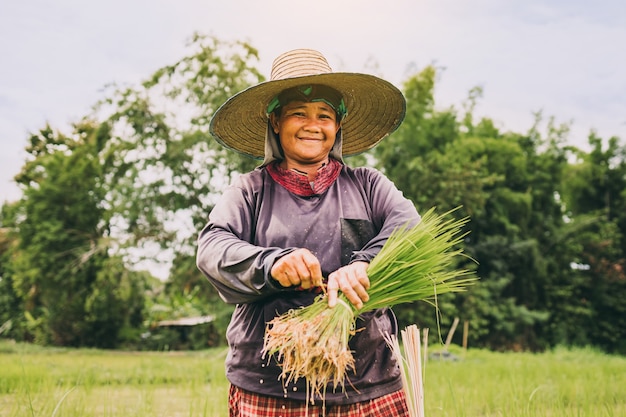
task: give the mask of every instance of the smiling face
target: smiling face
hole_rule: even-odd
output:
[[[285,168],[296,168],[306,172],[311,172],[318,169],[322,164],[328,161],[329,154],[335,142],[336,135],[340,127],[335,110],[329,105],[322,101],[309,102],[299,101],[293,101],[281,106],[279,117],[274,113],[270,114],[270,121],[274,132],[278,134],[285,158],[283,164]]]

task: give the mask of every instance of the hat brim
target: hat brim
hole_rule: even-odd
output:
[[[220,144],[248,156],[259,159],[264,157],[264,144],[268,118],[266,111],[268,103],[283,90],[300,85],[317,84],[329,86],[340,92],[344,99],[348,112],[342,123],[343,145],[343,156],[349,156],[358,154],[372,148],[387,136],[398,128],[404,118],[406,110],[406,102],[401,92],[391,83],[372,75],[356,73],[326,73],[264,82],[237,93],[225,102],[215,113],[210,122],[210,132]]]

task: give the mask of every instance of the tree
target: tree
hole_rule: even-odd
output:
[[[14,221],[16,203],[2,205],[0,212],[0,337],[5,337],[9,335],[16,335],[18,338],[23,339],[25,330],[22,325],[24,321],[20,321],[20,315],[23,310],[21,301],[13,287],[13,277],[11,263],[11,252],[17,242],[10,226]]]
[[[472,89],[464,106],[465,114],[460,114],[453,108],[436,111],[434,100],[436,69],[429,66],[405,83],[405,94],[407,98],[407,113],[405,121],[399,130],[378,146],[375,155],[380,166],[421,211],[434,206],[441,212],[460,206],[454,215],[471,217],[464,245],[466,251],[478,264],[469,261],[460,267],[475,268],[481,280],[468,294],[442,298],[442,325],[450,324],[455,315],[462,315],[476,327],[472,333],[473,343],[488,347],[543,348],[548,343],[539,330],[548,319],[544,286],[550,280],[551,272],[561,267],[552,238],[562,224],[562,205],[555,197],[560,188],[562,171],[566,161],[562,142],[567,129],[548,126],[548,137],[544,140],[536,125],[526,134],[501,133],[489,119],[474,120],[473,111],[482,91],[478,88]],[[429,312],[429,306],[397,308],[400,319],[418,320],[427,327],[437,326]]]
[[[217,144],[208,132],[210,117],[230,95],[264,79],[252,65],[257,58],[257,51],[244,42],[225,43],[215,38],[195,34],[188,46],[192,53],[177,62],[159,69],[139,86],[123,87],[113,86],[107,97],[96,106],[96,113],[111,132],[101,154],[107,160],[109,191],[105,199],[110,212],[120,220],[116,224],[119,234],[127,238],[127,244],[134,247],[154,243],[174,253],[191,253],[195,246],[195,232],[203,226],[214,200],[234,175],[251,169],[255,164],[254,160],[239,156]]]
[[[378,165],[406,196],[414,202],[420,212],[436,206],[438,213],[461,207],[453,213],[456,217],[464,217],[470,214],[476,215],[483,211],[488,195],[484,188],[495,182],[496,178],[486,171],[484,160],[469,151],[475,144],[470,140],[464,141],[456,110],[451,108],[440,111],[435,109],[434,90],[437,71],[431,65],[405,82],[404,93],[407,99],[407,110],[405,120],[398,130],[375,148],[373,154]],[[424,327],[438,328],[439,324],[431,306],[420,303],[413,305],[395,307],[401,324],[417,323]],[[446,296],[439,300],[440,311],[445,315],[442,319],[442,325],[449,325],[459,311],[461,296]],[[461,268],[475,269],[475,265],[470,259]]]
[[[149,279],[143,274],[129,271],[141,257],[142,249],[156,245],[171,258],[180,260],[191,257],[195,249],[195,234],[204,224],[214,198],[234,175],[255,165],[254,161],[237,157],[216,144],[208,133],[208,123],[213,112],[229,95],[263,79],[249,63],[258,53],[245,43],[223,43],[214,38],[195,35],[188,46],[193,53],[172,65],[160,69],[138,87],[111,87],[106,97],[67,135],[46,127],[30,137],[27,149],[30,157],[16,178],[24,192],[15,217],[17,244],[10,258],[11,285],[23,305],[32,334],[39,342],[76,346],[85,345],[111,347],[124,340],[128,330],[142,325],[143,301]],[[178,262],[175,272],[181,276],[173,278],[171,288],[184,276],[201,276],[194,263]]]
[[[248,44],[240,42],[222,42],[215,38],[195,34],[189,44],[190,54],[173,64],[159,69],[139,86],[113,89],[96,109],[112,133],[107,142],[104,154],[111,166],[109,176],[110,191],[106,197],[106,203],[117,228],[116,234],[126,239],[124,245],[132,248],[157,244],[167,254],[172,265],[163,296],[170,301],[184,299],[193,305],[204,307],[194,310],[198,314],[210,314],[217,317],[215,325],[224,334],[232,307],[221,302],[217,293],[195,266],[196,234],[205,225],[213,203],[234,176],[252,169],[260,162],[239,155],[222,147],[209,135],[209,122],[216,109],[233,94],[262,81],[263,77],[253,65],[258,59],[258,52]],[[174,315],[182,311],[180,303],[170,311]],[[188,300],[188,294],[193,294],[194,299]]]
[[[567,208],[570,243],[572,250],[572,266],[568,281],[569,317],[563,317],[564,321],[576,318],[569,339],[578,344],[593,344],[611,352],[626,353],[626,309],[622,301],[626,295],[626,210],[626,148],[619,145],[618,138],[612,137],[605,143],[593,131],[589,137],[590,153],[576,149],[577,160],[568,167],[563,196]]]
[[[86,123],[77,125],[71,137],[61,134],[47,127],[31,135],[27,149],[30,158],[15,179],[22,188],[24,197],[17,205],[14,225],[16,244],[11,251],[12,288],[22,301],[28,329],[37,342],[74,346],[86,345],[103,346],[116,343],[123,322],[111,322],[107,331],[103,332],[102,321],[89,319],[94,301],[100,293],[109,298],[107,307],[124,316],[141,295],[133,294],[113,302],[110,296],[119,290],[120,276],[110,274],[103,280],[101,271],[116,260],[106,251],[110,246],[110,227],[105,220],[103,167],[98,156],[100,150],[102,131],[98,126]],[[106,337],[94,338],[96,332]]]

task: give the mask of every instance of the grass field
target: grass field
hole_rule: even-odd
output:
[[[129,416],[139,417],[226,416],[227,381],[224,376],[225,348],[194,352],[151,353],[40,348],[33,346],[0,341],[0,417],[84,417],[99,416],[106,417]],[[447,416],[563,417],[626,416],[626,358],[606,355],[590,349],[571,350],[559,349],[542,354],[520,353],[497,353],[471,349],[466,352],[451,350],[459,359],[455,361],[430,360],[426,363],[424,384],[426,417]]]

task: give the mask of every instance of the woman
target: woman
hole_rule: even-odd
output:
[[[328,388],[323,400],[310,405],[306,401],[306,380],[285,384],[279,379],[280,369],[274,360],[262,357],[264,329],[273,318],[291,309],[310,304],[325,284],[331,308],[336,304],[338,292],[342,292],[356,308],[368,299],[367,265],[379,251],[394,228],[419,221],[419,216],[413,204],[381,173],[371,168],[348,168],[341,157],[369,150],[400,125],[405,113],[405,100],[400,91],[388,82],[367,74],[332,72],[325,58],[318,51],[299,49],[282,54],[273,63],[270,81],[252,87],[232,97],[218,109],[211,122],[211,134],[223,145],[241,153],[264,160],[260,167],[239,177],[225,192],[210,214],[208,223],[198,238],[197,264],[226,302],[237,304],[227,332],[229,351],[226,361],[227,378],[230,382],[229,408],[231,416],[274,415],[313,415],[325,405],[326,415],[369,416],[408,416],[398,366],[382,335],[397,333],[395,318],[389,308],[362,314],[357,321],[358,331],[349,342],[355,358],[355,371],[350,374],[344,390]]]

